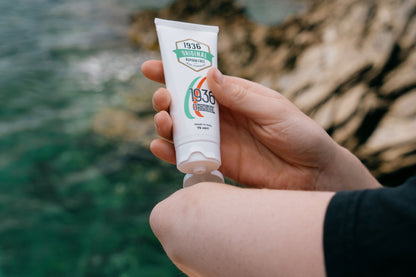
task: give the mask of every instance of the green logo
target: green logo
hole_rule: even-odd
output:
[[[211,54],[209,46],[203,43],[196,41],[192,39],[185,40],[176,42],[176,49],[172,51],[176,54],[179,63],[180,63],[197,72],[212,66],[212,60],[214,56]]]

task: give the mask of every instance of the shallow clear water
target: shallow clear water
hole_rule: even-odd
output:
[[[161,162],[154,158],[147,149],[135,144],[105,138],[92,132],[91,121],[96,113],[106,107],[124,107],[123,91],[136,91],[153,86],[139,74],[140,63],[152,57],[158,57],[157,53],[143,52],[131,46],[126,38],[129,13],[144,8],[160,7],[172,1],[134,0],[16,0],[0,2],[0,133],[0,276],[179,276],[178,272],[167,258],[148,226],[147,219],[153,204],[180,187],[182,177],[173,166]],[[299,6],[282,1],[278,6],[272,1],[239,0],[249,7],[249,16],[262,23],[274,23],[281,20],[282,14],[294,12]]]

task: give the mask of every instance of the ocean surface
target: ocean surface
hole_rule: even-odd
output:
[[[156,88],[140,74],[140,63],[150,58],[158,58],[160,54],[138,50],[127,41],[128,14],[141,9],[162,7],[172,1],[133,0],[2,0],[0,4],[0,256],[0,276],[183,276],[168,259],[148,226],[148,217],[152,207],[159,201],[180,187],[183,176],[172,166],[157,160],[146,148],[138,144],[103,137],[93,131],[91,121],[98,112],[108,107],[123,107],[125,100],[122,92]],[[268,24],[279,22],[288,14],[301,10],[303,6],[290,1],[240,0],[248,9],[248,15],[259,23]]]

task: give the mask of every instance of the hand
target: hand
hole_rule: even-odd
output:
[[[227,176],[246,186],[280,189],[335,190],[359,187],[375,187],[379,185],[360,162],[352,154],[336,144],[318,124],[304,114],[293,104],[279,93],[254,82],[235,77],[223,76],[217,69],[213,68],[208,72],[207,77],[208,84],[220,106],[220,123],[222,164],[220,171]],[[168,113],[171,99],[168,91],[163,88],[155,92],[153,99],[153,106],[158,112],[155,116],[155,125],[158,133],[163,139],[155,139],[149,148],[158,157],[170,163],[175,163],[175,151],[172,142],[172,121]],[[142,66],[142,73],[150,79],[164,84],[163,66],[160,61],[147,61]]]
[[[160,241],[169,258],[188,276],[236,276],[240,277],[249,276],[325,276],[323,244],[323,230],[325,214],[328,204],[334,192],[320,192],[258,189],[246,189],[218,183],[200,183],[193,186],[178,190],[154,208],[150,216],[150,224],[153,231]]]

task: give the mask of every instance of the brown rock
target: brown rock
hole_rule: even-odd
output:
[[[390,72],[386,77],[383,85],[380,89],[380,93],[384,96],[394,97],[403,93],[404,93],[410,89],[416,87],[416,51],[413,51],[406,59],[403,63],[398,66],[395,70]]]
[[[129,38],[146,48],[154,49],[157,42],[152,21],[155,16],[166,18],[220,26],[219,49],[219,66],[224,73],[247,78],[259,82],[277,90],[290,99],[325,128],[335,140],[358,155],[376,176],[387,185],[395,184],[416,172],[416,49],[416,0],[390,0],[382,1],[338,0],[314,1],[306,12],[286,19],[282,24],[274,26],[260,26],[247,19],[243,9],[230,0],[202,1],[179,0],[161,11],[135,14]]]
[[[396,145],[402,145],[408,143],[416,142],[416,90],[412,90],[412,91],[398,98],[390,107],[389,112],[385,115],[376,129],[366,144],[367,151],[372,152],[376,152],[388,147],[393,147]]]
[[[124,141],[140,143],[147,146],[156,135],[153,123],[153,117],[149,116],[145,118],[138,118],[136,114],[125,110],[112,108],[106,108],[94,116],[92,124],[94,131],[104,136]]]

